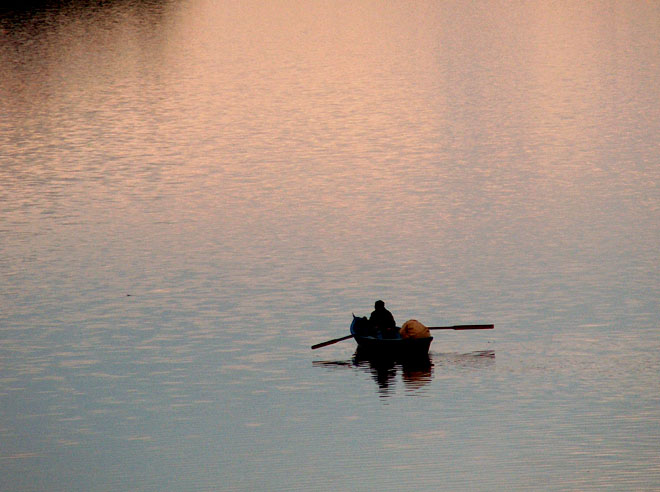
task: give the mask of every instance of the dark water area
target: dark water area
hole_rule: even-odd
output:
[[[345,2],[319,3],[197,0],[3,2],[0,14],[0,382],[0,491],[193,490],[429,490],[660,490],[660,262],[660,98],[660,9],[655,2]],[[402,362],[365,357],[350,339],[312,351],[309,346],[348,334],[351,315],[366,316],[382,298],[398,323],[415,318],[429,326],[494,323],[495,330],[437,331],[427,359]]]
[[[386,398],[395,394],[399,386],[403,385],[403,390],[408,394],[423,394],[427,385],[432,382],[434,367],[449,367],[481,369],[489,368],[495,361],[495,351],[487,350],[463,354],[434,354],[412,357],[399,360],[388,357],[382,357],[357,350],[349,360],[339,360],[333,361],[315,360],[312,365],[330,370],[340,370],[349,369],[369,374],[377,386],[379,396]]]

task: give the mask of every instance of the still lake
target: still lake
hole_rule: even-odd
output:
[[[630,1],[378,1],[71,0],[34,1],[0,11],[0,491],[325,491],[660,490],[660,3]],[[383,299],[399,324],[413,317],[428,325],[495,323],[493,331],[434,332],[430,368],[382,367],[356,359],[352,339],[312,352],[310,345],[347,334],[352,312],[368,316],[376,299]]]

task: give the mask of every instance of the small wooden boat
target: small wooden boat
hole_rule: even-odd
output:
[[[376,354],[403,356],[408,355],[428,354],[429,347],[433,339],[431,336],[419,338],[401,338],[398,333],[395,338],[384,338],[380,333],[373,333],[372,327],[369,321],[366,317],[357,317],[353,314],[353,320],[350,327],[350,334],[345,336],[316,344],[311,346],[312,350],[331,345],[344,340],[355,338],[358,344],[358,348],[365,352],[372,352]],[[494,324],[484,324],[480,325],[459,325],[449,326],[427,327],[430,330],[475,330],[494,329]]]
[[[371,333],[369,321],[365,317],[360,318],[353,315],[353,319],[350,328],[350,333],[355,339],[358,345],[358,350],[363,354],[393,358],[409,358],[423,356],[427,356],[433,337],[417,338],[402,338],[397,334],[396,338],[383,338],[380,333],[376,334]]]

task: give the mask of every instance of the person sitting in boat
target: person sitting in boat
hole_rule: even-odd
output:
[[[381,334],[382,338],[397,338],[398,334],[395,321],[391,312],[385,308],[385,304],[381,299],[375,302],[375,309],[371,314],[369,321],[374,329]]]

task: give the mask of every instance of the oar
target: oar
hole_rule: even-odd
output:
[[[428,327],[429,330],[462,330],[485,329],[494,329],[494,324],[486,324],[484,325],[460,325],[441,327]]]
[[[459,325],[440,327],[429,327],[429,330],[459,330],[482,329],[493,329],[495,325],[491,324],[484,325]],[[334,339],[314,345],[310,348],[313,350],[336,343],[342,341],[353,338],[352,334],[340,338]]]
[[[355,336],[351,334],[343,337],[331,340],[314,345],[311,348],[312,350],[320,348],[329,345],[345,340],[352,338]]]

